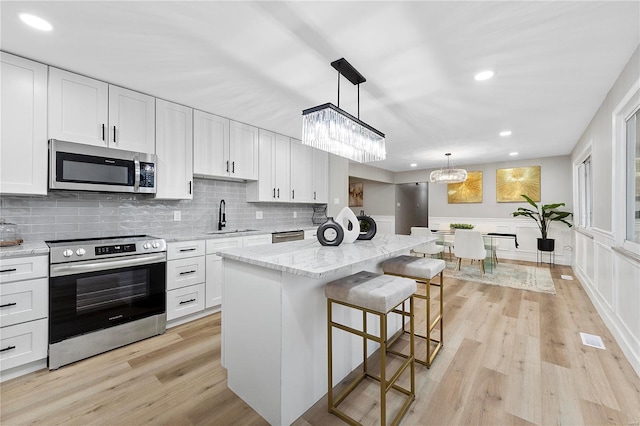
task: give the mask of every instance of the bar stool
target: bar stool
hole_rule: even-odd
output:
[[[367,377],[378,381],[380,385],[380,424],[386,424],[386,397],[389,390],[393,389],[406,395],[405,401],[392,421],[391,425],[397,425],[415,398],[414,330],[413,297],[417,285],[411,280],[363,271],[328,283],[325,287],[325,293],[327,300],[328,360],[328,411],[350,424],[359,425],[357,421],[339,409],[338,405]],[[345,389],[335,399],[333,393],[333,340],[333,327],[363,337],[363,372]],[[409,355],[393,352],[405,359],[392,376],[387,380],[386,359],[388,350],[387,327],[387,316],[390,312],[401,315],[405,324],[404,317],[409,317]],[[362,331],[334,321],[331,313],[333,304],[345,306],[362,312]],[[367,340],[375,341],[379,344],[380,370],[379,377],[369,373],[367,366]],[[377,315],[379,319],[379,336],[374,336],[367,331],[367,314]],[[410,370],[410,390],[395,383],[408,366]],[[411,311],[399,310],[399,305],[403,305],[408,299]]]
[[[426,340],[426,355],[424,359],[420,359],[417,355],[416,361],[424,365],[429,368],[442,347],[443,343],[443,271],[446,265],[444,260],[425,258],[404,255],[389,259],[382,263],[383,270],[386,275],[390,275],[413,279],[418,283],[425,285],[425,295],[415,293],[414,297],[424,299],[426,304],[426,314],[425,318],[426,328],[426,335],[421,335],[416,332],[415,336]],[[439,313],[431,322],[431,286],[439,287]],[[439,323],[440,325],[440,338],[436,339],[432,337],[432,332]],[[439,274],[439,283],[432,282],[432,279]],[[435,343],[435,347],[431,348],[431,343]],[[389,344],[393,344],[392,340]]]

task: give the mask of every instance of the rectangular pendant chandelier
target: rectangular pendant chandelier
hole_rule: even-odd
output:
[[[302,111],[303,120],[302,143],[306,145],[362,163],[367,162],[386,160],[385,135],[381,132],[370,126],[359,119],[359,84],[367,80],[343,58],[330,63],[338,72],[338,106],[328,103],[311,108]],[[358,118],[339,108],[340,90],[340,75],[345,76],[351,83],[358,86]]]

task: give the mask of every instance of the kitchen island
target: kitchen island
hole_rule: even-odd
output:
[[[381,273],[380,263],[390,257],[409,253],[410,249],[436,239],[398,235],[377,235],[372,241],[357,241],[353,244],[343,244],[337,247],[323,247],[314,239],[263,246],[232,249],[218,253],[223,259],[224,275],[222,321],[222,363],[228,372],[228,386],[272,425],[289,425],[327,393],[327,345],[325,283],[364,270]],[[362,362],[361,340],[334,333],[334,383],[343,378]],[[343,309],[334,309],[334,318],[356,325],[362,322],[362,315]],[[390,330],[400,330],[401,322],[399,316],[389,321]],[[378,333],[375,321],[370,321],[369,332]],[[368,348],[369,354],[378,348],[372,342]]]

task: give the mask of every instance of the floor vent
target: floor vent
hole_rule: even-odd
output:
[[[574,279],[573,276],[569,275],[561,275],[561,279],[566,280],[572,280]]]
[[[606,350],[606,349],[602,340],[600,336],[598,336],[590,334],[580,332],[581,340],[584,345]]]

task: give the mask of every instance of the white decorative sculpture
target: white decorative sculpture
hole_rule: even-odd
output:
[[[344,230],[344,234],[343,243],[354,243],[357,239],[360,234],[360,227],[359,222],[356,216],[353,212],[349,207],[344,207],[336,217],[335,220]],[[349,224],[351,224],[351,228],[349,231]]]

